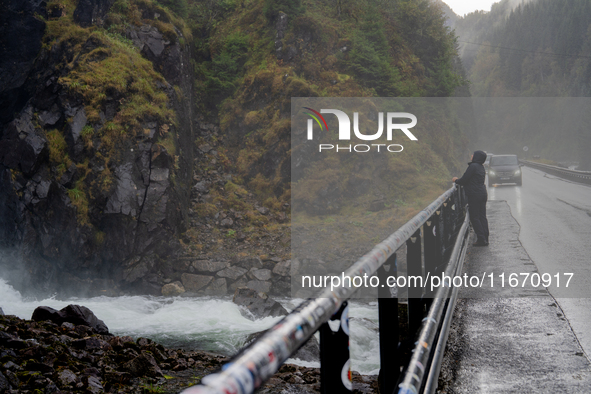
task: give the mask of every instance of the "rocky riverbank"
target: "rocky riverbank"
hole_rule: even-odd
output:
[[[15,393],[103,393],[176,393],[189,386],[199,383],[202,377],[219,369],[228,358],[200,351],[190,351],[166,348],[150,339],[111,335],[104,323],[85,307],[71,305],[59,311],[46,307],[36,308],[31,320],[24,320],[14,316],[5,316],[0,313],[0,392]],[[320,374],[318,369],[285,364],[274,377],[261,389],[260,393],[319,393],[320,383]],[[363,376],[353,373],[356,392],[369,393],[376,392],[375,377]]]
[[[171,387],[170,392],[174,392],[177,388],[199,381],[200,377],[217,369],[226,358],[202,352],[191,352],[168,349],[146,338],[119,337],[83,324],[74,324],[68,321],[58,324],[50,320],[23,320],[13,316],[0,316],[0,392],[19,393],[32,392],[49,393],[88,392],[92,393],[111,392],[133,393],[138,392],[162,392],[160,386]],[[180,372],[182,379],[175,379]]]

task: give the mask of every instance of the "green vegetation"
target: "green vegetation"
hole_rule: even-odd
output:
[[[140,389],[141,387],[143,393],[164,393],[165,391],[163,388],[155,384],[151,383],[145,383],[140,386]]]
[[[185,19],[188,15],[188,1],[186,0],[159,0],[159,3],[168,8],[178,15],[179,16]]]
[[[57,170],[56,176],[59,178],[64,174],[66,170],[70,167],[72,163],[67,152],[67,144],[62,133],[55,129],[54,129],[46,133],[47,138],[49,147],[49,159],[51,164],[54,165]]]
[[[100,46],[93,50],[80,56],[77,66],[67,76],[60,78],[60,82],[67,86],[73,94],[79,94],[83,99],[85,103],[86,114],[89,122],[97,124],[100,120],[99,112],[105,103],[108,96],[104,93],[109,91],[109,96],[123,97],[117,117],[102,130],[103,134],[108,133],[113,139],[117,134],[129,133],[133,136],[141,132],[141,121],[146,118],[152,118],[166,123],[175,122],[176,117],[172,110],[167,107],[168,99],[166,93],[156,87],[156,82],[164,82],[164,78],[153,70],[153,66],[148,60],[143,58],[136,48],[101,31],[90,33],[88,40],[92,40]],[[82,45],[83,41],[77,44]]]
[[[258,0],[229,2],[219,1],[189,0],[190,25],[194,36],[203,38],[195,42],[195,68],[198,79],[196,85],[199,96],[197,106],[212,118],[219,117],[222,132],[227,139],[228,155],[245,187],[253,192],[264,205],[274,209],[291,198],[288,175],[291,125],[290,115],[290,97],[341,96],[447,96],[465,82],[453,69],[456,45],[455,37],[444,24],[444,17],[439,7],[426,0],[399,0],[363,1],[309,2],[290,0]],[[450,138],[445,130],[443,135],[430,134],[429,146],[435,146],[438,139],[444,140],[442,147],[428,153],[455,159],[458,146],[449,146],[451,141],[466,143],[460,138]],[[278,12],[287,13],[287,27],[281,40],[275,44]],[[449,176],[447,171],[431,171],[432,178]],[[399,163],[392,178],[397,179],[396,174],[404,171],[405,164]],[[419,183],[423,173],[419,171],[409,175]],[[223,206],[240,203],[226,199]],[[268,167],[269,160],[274,160],[273,167]],[[434,160],[441,168],[441,160]]]
[[[541,0],[525,4],[513,9],[509,0],[504,0],[494,6],[490,13],[474,13],[456,21],[456,28],[461,35],[473,37],[469,41],[482,45],[470,45],[471,51],[466,51],[463,57],[473,84],[473,94],[480,96],[528,96],[535,97],[546,96],[550,97],[565,96],[590,96],[591,90],[586,85],[591,69],[587,58],[591,53],[591,3],[584,0],[574,0],[568,3],[545,0]]]
[[[361,24],[359,28],[355,30],[351,38],[351,42],[352,48],[347,59],[343,60],[346,66],[363,84],[376,90],[379,95],[388,96],[396,96],[400,94],[401,87],[399,85],[400,77],[398,69],[391,66],[389,56],[389,47],[384,28],[384,23],[380,20],[378,11],[376,7],[372,6],[365,16],[366,18]]]
[[[212,56],[212,61],[204,65],[197,69],[198,73],[204,77],[206,90],[218,98],[229,96],[235,91],[236,87],[235,83],[238,81],[243,71],[243,67],[248,49],[248,37],[237,33],[232,33],[226,40],[220,53]]]
[[[567,2],[547,0],[532,1],[514,8],[511,1],[504,0],[494,5],[490,13],[472,13],[456,21],[455,28],[463,41],[468,41],[462,54],[462,61],[466,66],[471,83],[472,95],[482,97],[591,97],[591,87],[588,82],[591,75],[591,2],[584,0],[574,0]],[[529,146],[530,151],[551,160],[579,160],[582,168],[591,169],[591,156],[587,153],[591,147],[591,136],[584,127],[561,128],[558,134],[555,128],[520,127],[514,126],[525,117],[521,114],[509,119],[496,130],[481,136],[484,144],[496,152],[521,153],[524,145]],[[565,110],[570,110],[575,103],[566,106],[563,100],[555,100],[554,107],[565,105]],[[587,109],[582,109],[577,114],[586,113]],[[546,117],[553,112],[545,112]]]
[[[305,7],[302,5],[301,0],[265,0],[265,4],[263,10],[264,13],[267,18],[272,21],[275,21],[278,16],[280,12],[282,12],[288,15],[292,18],[301,14],[305,11]]]
[[[68,195],[70,199],[72,204],[76,207],[76,211],[78,222],[83,225],[89,225],[89,219],[88,215],[89,211],[89,202],[86,195],[84,189],[79,189],[85,187],[82,179],[75,183],[77,184],[72,189],[68,189]]]

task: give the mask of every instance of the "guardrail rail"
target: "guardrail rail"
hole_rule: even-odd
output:
[[[550,174],[563,178],[586,184],[591,184],[591,172],[585,171],[571,170],[569,169],[551,165],[534,162],[525,160],[521,160],[520,162],[530,167],[539,169]]]
[[[323,394],[352,393],[352,386],[349,362],[349,336],[347,302],[358,288],[343,285],[332,291],[328,288],[320,291],[317,297],[306,300],[237,355],[218,372],[204,377],[200,384],[186,389],[183,394],[239,393],[244,394],[252,393],[276,372],[282,364],[304,344],[316,331],[320,331],[321,390]],[[405,344],[399,340],[398,295],[387,287],[378,287],[378,305],[380,352],[380,370],[378,381],[381,393],[405,393],[434,392],[437,385],[440,364],[457,292],[448,281],[431,293],[428,288],[409,288],[408,303],[408,323],[410,340]],[[451,276],[460,273],[469,234],[469,220],[462,188],[454,185],[405,224],[347,269],[344,274],[351,277],[376,274],[384,284],[387,277],[396,275],[396,252],[403,244],[407,245],[407,275],[419,275],[424,278],[444,271]],[[328,325],[329,320],[337,320],[339,324]]]

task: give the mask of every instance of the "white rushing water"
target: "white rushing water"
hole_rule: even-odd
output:
[[[239,307],[232,302],[230,297],[219,298],[209,297],[196,298],[139,296],[101,297],[81,299],[57,300],[52,298],[41,300],[27,299],[0,278],[0,306],[7,315],[15,315],[23,319],[30,319],[35,308],[39,306],[48,306],[58,310],[70,304],[82,305],[92,310],[97,317],[103,320],[113,335],[151,338],[167,347],[209,351],[220,354],[229,355],[235,354],[244,344],[248,334],[266,330],[281,318],[268,318],[252,321],[243,317],[240,312]],[[349,309],[351,335],[350,339],[351,365],[352,369],[363,374],[377,374],[379,370],[379,341],[377,331],[377,303],[368,304],[352,302]],[[302,300],[278,299],[287,310],[292,310]],[[318,363],[312,363],[289,359],[299,365],[318,367]]]

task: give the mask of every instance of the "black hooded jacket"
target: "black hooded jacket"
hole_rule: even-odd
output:
[[[474,152],[472,160],[462,177],[456,180],[455,183],[463,186],[467,197],[470,198],[487,199],[487,191],[484,183],[485,179],[485,170],[483,166],[487,156],[485,152],[479,150]]]

